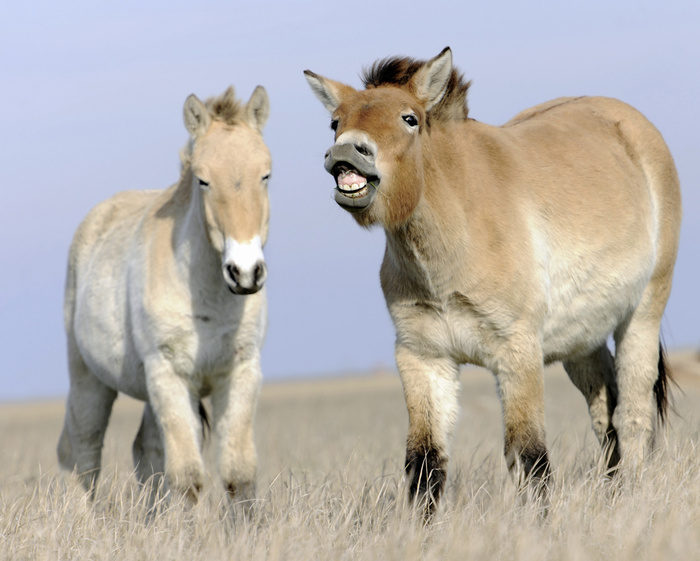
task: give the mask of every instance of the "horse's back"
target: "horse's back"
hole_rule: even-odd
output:
[[[533,136],[529,130],[535,129],[542,132],[550,132],[555,129],[575,136],[575,141],[585,144],[587,139],[593,140],[603,152],[608,150],[610,145],[617,145],[623,147],[627,157],[632,163],[640,168],[650,180],[656,180],[656,184],[649,187],[665,190],[665,196],[680,207],[680,192],[678,178],[670,151],[658,129],[639,111],[625,102],[613,98],[584,96],[557,98],[522,111],[501,127],[515,134]],[[554,133],[553,140],[559,142],[561,134]]]
[[[584,142],[590,138],[606,140],[601,150],[607,149],[606,144],[619,144],[625,148],[628,158],[639,165],[647,165],[653,161],[660,166],[675,169],[670,151],[657,128],[641,113],[633,107],[617,99],[604,97],[585,97],[558,98],[525,110],[503,125],[502,129],[507,130],[516,136],[526,136],[530,139],[542,133],[553,133],[553,140],[560,141],[562,134],[575,136],[577,141]]]
[[[669,248],[664,253],[675,255],[681,215],[680,186],[673,158],[661,134],[647,118],[633,107],[616,99],[601,97],[571,97],[552,100],[521,112],[500,129],[528,149],[526,166],[535,172],[536,182],[545,186],[540,196],[554,202],[559,196],[568,207],[584,213],[587,224],[597,227],[595,217],[600,216],[606,222],[628,218],[638,225],[648,224],[656,246]]]
[[[81,223],[74,236],[70,251],[89,251],[94,248],[97,242],[103,242],[105,237],[114,236],[122,237],[132,235],[136,227],[144,217],[146,211],[162,191],[158,190],[148,190],[144,191],[127,191],[121,192],[99,203],[92,209]]]
[[[558,98],[523,111],[501,129],[528,148],[528,159],[523,168],[532,185],[527,194],[535,199],[527,215],[534,247],[547,248],[535,253],[548,279],[548,312],[544,327],[547,351],[556,359],[560,349],[572,348],[574,340],[595,339],[594,332],[607,333],[640,302],[650,281],[669,287],[677,250],[681,216],[680,187],[673,159],[659,131],[637,110],[621,101],[601,97]],[[654,299],[656,308],[662,311],[669,293],[664,287]]]

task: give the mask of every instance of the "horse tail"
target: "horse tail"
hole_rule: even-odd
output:
[[[201,422],[202,430],[202,442],[206,441],[211,431],[211,426],[209,416],[203,402],[200,400],[198,403],[198,410]]]
[[[668,416],[670,384],[675,383],[672,373],[669,367],[665,350],[661,341],[659,344],[658,375],[653,390],[657,408],[657,414],[661,424],[665,423]]]

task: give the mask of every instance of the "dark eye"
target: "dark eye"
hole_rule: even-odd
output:
[[[407,114],[409,115],[403,115],[402,118],[410,127],[414,127],[418,126],[418,121],[415,115],[411,114]]]
[[[333,131],[337,131],[338,125],[338,121],[339,120],[335,119],[331,121],[330,127]]]
[[[262,177],[262,181],[265,182],[266,182],[270,179],[271,173],[270,175],[269,173]]]
[[[201,179],[198,179],[199,186],[202,188],[208,188],[209,186],[209,182],[207,182]]]

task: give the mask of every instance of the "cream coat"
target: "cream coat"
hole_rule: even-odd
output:
[[[202,430],[199,401],[211,395],[214,431],[218,442],[218,466],[224,485],[232,497],[253,498],[257,462],[253,437],[253,421],[261,379],[260,352],[266,328],[265,264],[262,251],[267,235],[269,217],[267,187],[271,161],[260,133],[270,111],[266,92],[259,86],[246,106],[236,102],[232,88],[205,105],[192,95],[185,101],[185,123],[192,139],[183,153],[183,171],[179,182],[164,191],[130,191],[119,194],[95,207],[77,230],[70,251],[64,308],[71,384],[64,427],[57,450],[62,467],[76,471],[87,489],[93,489],[101,466],[101,449],[113,401],[120,391],[147,403],[133,450],[137,474],[142,483],[165,474],[167,485],[195,499],[203,483],[204,467],[200,451]]]

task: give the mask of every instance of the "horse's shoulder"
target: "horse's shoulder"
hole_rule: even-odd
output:
[[[142,219],[146,210],[158,196],[159,191],[123,191],[99,203],[90,210],[77,229],[71,243],[69,262],[71,267],[77,267],[79,262],[87,255],[94,255],[95,251],[105,243],[124,248],[124,241],[137,226]]]
[[[147,191],[126,191],[120,192],[94,206],[85,218],[79,227],[78,234],[86,235],[89,231],[98,234],[103,233],[118,224],[126,222],[145,211],[155,199],[161,191],[151,190]]]

